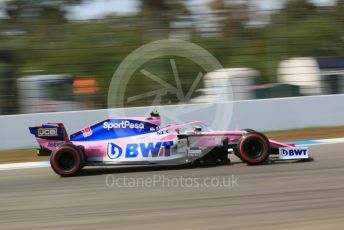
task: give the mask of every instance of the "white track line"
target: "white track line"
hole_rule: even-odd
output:
[[[318,140],[323,142],[326,143],[343,143],[344,142],[344,138],[334,138],[330,139],[326,139]]]
[[[0,171],[3,170],[7,170],[22,169],[35,168],[50,167],[50,162],[48,161],[41,161],[37,162],[32,162],[14,163],[0,164]]]

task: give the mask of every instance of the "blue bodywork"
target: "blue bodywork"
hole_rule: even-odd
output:
[[[151,123],[138,120],[128,119],[108,119],[103,121],[89,127],[87,131],[92,133],[90,136],[84,134],[85,130],[82,130],[71,135],[70,138],[71,141],[97,141],[114,139],[128,137],[155,132],[157,131],[157,126]]]

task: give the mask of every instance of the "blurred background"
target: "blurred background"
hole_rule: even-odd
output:
[[[195,43],[207,50],[218,59],[224,68],[205,73],[201,66],[180,57],[166,56],[147,61],[131,78],[125,86],[125,97],[124,106],[140,106],[151,105],[156,95],[139,96],[163,87],[139,71],[144,69],[172,85],[176,84],[174,76],[172,59],[178,72],[183,92],[188,92],[200,71],[204,74],[187,101],[180,101],[177,95],[167,92],[159,98],[158,104],[198,103],[224,101],[229,100],[226,94],[233,94],[235,100],[242,100],[334,94],[344,93],[344,0],[176,0],[34,0],[0,0],[0,115],[44,112],[107,108],[107,100],[109,84],[116,69],[126,56],[139,47],[152,41],[169,38],[180,39]]]

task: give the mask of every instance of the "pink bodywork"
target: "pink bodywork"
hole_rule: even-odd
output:
[[[201,140],[196,147],[210,147],[215,146],[212,144],[217,144],[217,143],[214,138],[220,138],[224,139],[228,137],[229,143],[238,142],[242,136],[247,132],[243,130],[236,130],[234,131],[211,131],[199,133],[196,133],[188,135],[190,137],[197,137],[201,139]],[[170,125],[159,130],[159,131],[176,130],[182,129],[183,127],[190,126],[201,126],[206,127],[208,126],[204,123],[200,121],[194,121],[192,122],[186,123],[184,124]],[[296,145],[292,144],[287,144],[279,142],[269,139],[271,147],[274,148],[289,147],[293,147]],[[200,137],[204,137],[205,138],[200,138]]]
[[[82,141],[73,141],[73,145],[82,145],[85,150],[85,154],[88,159],[96,161],[109,161],[107,154],[108,143],[111,142],[123,148],[129,143],[145,143],[163,141],[172,141],[176,144],[178,140],[178,135],[184,133],[180,133],[180,130],[190,127],[198,126],[202,127],[202,132],[187,133],[191,146],[202,149],[221,145],[226,138],[229,143],[237,143],[246,132],[242,130],[232,131],[211,131],[206,124],[200,121],[194,121],[190,123],[169,125],[155,132],[127,137],[108,140],[94,141],[90,141],[86,142]],[[67,141],[54,141],[37,138],[39,145],[50,150],[54,150],[57,146],[66,142]],[[151,123],[159,126],[161,123],[160,117],[129,117],[132,119]],[[269,140],[272,148],[290,147],[295,145],[281,143],[273,140]],[[82,130],[88,129],[86,128]]]

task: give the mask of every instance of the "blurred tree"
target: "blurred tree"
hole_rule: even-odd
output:
[[[212,0],[208,2],[208,7],[214,11],[217,18],[218,23],[224,38],[239,38],[242,33],[246,24],[249,20],[250,17],[249,12],[249,1],[247,0],[242,1],[220,0]]]
[[[282,20],[285,22],[292,23],[308,18],[317,14],[317,6],[308,0],[290,0],[286,1],[282,9],[280,9],[277,13],[273,14],[273,20],[277,21],[278,20]]]
[[[337,0],[336,6],[337,22],[342,25],[344,24],[344,0]]]
[[[146,23],[143,29],[151,33],[154,29],[154,35],[148,37],[154,37],[156,40],[156,36],[163,36],[169,33],[169,30],[171,26],[171,23],[175,20],[180,16],[190,14],[185,4],[185,0],[140,0],[140,10],[138,16],[144,18]]]
[[[283,9],[285,10],[283,11],[287,14],[288,18],[292,20],[296,20],[303,19],[316,14],[317,8],[313,3],[308,0],[291,0],[287,1]]]
[[[336,18],[335,22],[337,26],[337,29],[338,35],[340,38],[340,42],[338,45],[340,49],[340,54],[343,55],[344,55],[344,42],[343,44],[344,38],[344,32],[342,28],[344,27],[344,0],[337,0],[337,2],[335,8],[335,12]]]
[[[1,50],[0,48],[0,115],[7,114],[15,113],[17,108],[17,94],[15,74],[15,66],[14,64],[16,59],[15,58],[12,52],[7,50]]]
[[[166,1],[167,0],[141,0],[141,2],[140,9],[143,14],[147,14],[156,13],[156,11],[161,12],[169,10],[169,7]]]
[[[30,42],[31,47],[37,45],[42,49],[46,45],[50,46],[57,44],[56,41],[61,41],[65,35],[65,32],[60,29],[68,22],[65,17],[66,13],[65,8],[72,5],[79,4],[83,1],[81,0],[14,0],[6,1],[5,8],[6,13],[9,17],[9,21],[12,28],[23,31],[27,36],[26,42]]]
[[[5,11],[10,18],[11,19],[18,23],[18,19],[22,17],[25,18],[43,18],[51,21],[58,22],[64,22],[64,18],[65,14],[64,7],[67,6],[79,4],[83,1],[81,0],[10,0],[6,2],[5,7]]]
[[[25,5],[25,1],[23,0],[16,0],[14,1],[7,1],[5,4],[5,10],[8,16],[12,19],[17,19],[20,15],[23,10],[23,9]]]
[[[344,34],[342,29],[344,25],[344,0],[338,0],[335,7],[317,7],[309,0],[288,0],[277,12],[271,12],[271,17],[267,24],[254,27],[250,24],[250,0],[208,0],[208,6],[213,11],[189,11],[188,7],[194,4],[186,4],[187,0],[137,0],[140,4],[139,11],[136,15],[117,15],[100,20],[94,20],[71,22],[65,19],[65,6],[79,4],[83,0],[12,0],[6,2],[6,9],[9,19],[0,19],[0,37],[0,47],[11,51],[15,50],[16,63],[17,67],[18,59],[25,61],[18,71],[42,70],[46,73],[59,73],[63,72],[78,75],[96,75],[101,89],[102,99],[102,104],[106,105],[108,86],[114,71],[121,61],[132,51],[144,43],[174,35],[179,25],[191,34],[190,40],[208,50],[226,67],[249,67],[258,69],[261,73],[261,79],[274,82],[279,61],[285,58],[299,56],[326,56],[344,54],[343,42],[341,38]],[[169,57],[165,60],[157,60],[144,66],[150,71],[173,85],[174,80],[169,59],[175,57]],[[186,90],[191,86],[193,73],[198,68],[190,63],[176,59],[177,68],[186,85],[182,87]],[[154,86],[148,84],[142,74],[138,73],[132,84],[128,86],[128,95],[136,95],[148,90],[154,90]],[[27,31],[16,35],[7,32],[17,31]],[[189,23],[192,19],[201,21],[201,23]],[[217,26],[207,22],[217,21]]]
[[[188,14],[189,12],[185,4],[186,0],[139,0],[141,1],[140,8],[140,15],[145,16],[151,16],[157,13],[161,15],[167,14],[171,19],[172,19],[181,14]]]
[[[331,56],[340,54],[341,44],[339,33],[340,29],[337,24],[337,20],[334,12],[334,7],[318,7],[309,1],[305,0],[289,0],[284,5],[284,7],[272,14],[270,22],[265,28],[265,44],[268,50],[271,62],[275,62],[275,67],[267,66],[266,69],[271,69],[270,77],[271,81],[275,79],[276,69],[280,60],[293,57],[308,56],[312,57],[321,56]]]

